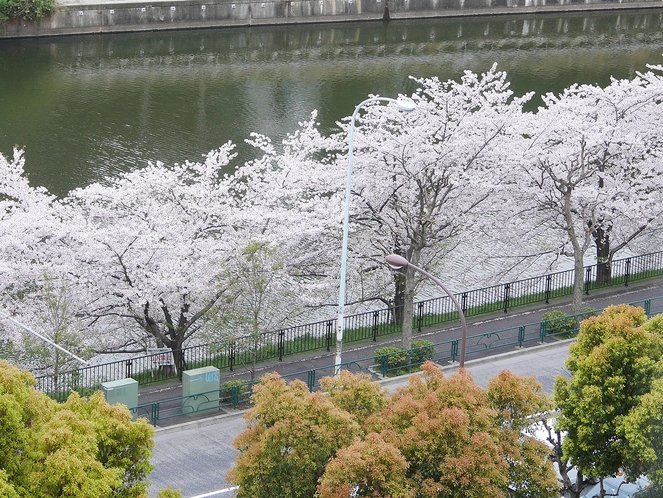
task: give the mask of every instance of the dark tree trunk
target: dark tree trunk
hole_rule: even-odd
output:
[[[173,366],[163,367],[167,369],[171,369],[168,373],[173,375],[172,368],[176,369],[179,380],[182,380],[182,376],[183,372],[186,368],[186,363],[183,352],[180,345],[180,347],[176,349],[171,348],[175,365]]]
[[[394,272],[394,282],[395,288],[393,312],[392,312],[394,323],[399,326],[403,327],[406,283],[405,274],[400,272]]]
[[[605,230],[602,228],[598,228],[594,233],[596,248],[597,270],[597,286],[609,285],[611,281],[611,264],[610,245],[609,230]]]

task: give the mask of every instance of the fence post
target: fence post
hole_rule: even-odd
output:
[[[159,402],[153,402],[152,405],[151,421],[153,426],[156,427],[157,423],[159,419]]]
[[[459,339],[458,341],[457,339],[452,341],[451,346],[451,360],[454,364],[459,353]]]
[[[379,322],[379,311],[374,311],[373,314],[373,325],[372,329],[373,335],[373,341],[375,342],[377,341]]]
[[[585,295],[589,295],[590,284],[591,276],[591,266],[587,266],[585,270],[586,271],[585,276]]]
[[[525,341],[525,326],[521,326],[519,327],[518,338],[519,348],[522,348]]]
[[[132,374],[132,360],[128,360],[125,362],[126,370],[125,378],[130,378]]]
[[[278,347],[279,361],[283,361],[284,351],[285,332],[286,331],[282,330],[279,332],[278,339]]]
[[[510,289],[510,283],[506,283],[504,287],[504,313],[507,313],[508,309],[509,301],[510,295],[509,297]]]
[[[467,293],[463,293],[462,295],[462,299],[461,308],[463,313],[466,314],[467,308],[467,299],[468,295]]]
[[[229,345],[229,371],[233,371],[234,364],[235,358],[235,346],[234,342]]]
[[[333,322],[334,321],[330,320],[326,322],[326,348],[327,352],[329,352],[331,347],[332,339]]]
[[[552,276],[547,274],[546,279],[545,302],[547,304],[549,304],[549,300],[551,295],[551,286]]]
[[[386,376],[388,369],[388,355],[383,355],[380,357],[381,363],[381,374],[383,377]]]
[[[175,354],[176,359],[177,363],[176,367],[177,369],[177,373],[179,381],[182,381],[183,377],[183,372],[185,368],[185,350],[186,349],[182,348],[179,350],[179,354]]]
[[[233,409],[237,409],[237,407],[239,403],[239,392],[240,386],[236,385],[233,385],[231,389],[231,395],[232,405]]]
[[[423,322],[423,315],[424,303],[419,301],[418,305],[417,326],[417,331],[421,333]]]
[[[308,373],[308,377],[307,382],[310,393],[311,391],[312,393],[315,385],[316,375],[316,371],[314,370],[309,370]]]
[[[644,307],[645,313],[648,317],[650,316],[651,306],[651,299],[646,299],[644,302]]]
[[[540,335],[541,343],[544,343],[547,333],[547,321],[541,321],[540,324]]]
[[[628,285],[630,274],[630,268],[631,258],[627,258],[626,260],[625,267],[626,265],[625,274],[625,287],[628,287]]]

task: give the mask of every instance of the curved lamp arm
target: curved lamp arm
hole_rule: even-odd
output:
[[[429,278],[441,288],[450,298],[458,311],[461,323],[462,337],[459,367],[464,368],[467,332],[467,327],[465,317],[460,304],[453,294],[445,287],[441,281],[426,271],[409,262],[406,258],[395,254],[392,254],[385,257],[386,262],[394,269],[409,267]]]

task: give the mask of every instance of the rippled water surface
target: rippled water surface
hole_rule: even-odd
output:
[[[609,15],[550,17],[479,18],[474,20],[420,20],[403,22],[271,27],[0,41],[0,152],[8,156],[15,145],[25,149],[31,181],[61,195],[73,188],[158,160],[169,163],[193,160],[229,140],[239,144],[254,131],[280,139],[317,108],[323,129],[333,127],[336,120],[351,114],[355,106],[369,94],[393,96],[414,91],[416,84],[408,76],[458,79],[466,68],[480,73],[495,63],[508,73],[515,93],[559,91],[574,82],[606,84],[611,76],[627,78],[650,63],[663,63],[663,16],[659,11]],[[252,152],[246,145],[239,145],[240,159],[248,159]]]

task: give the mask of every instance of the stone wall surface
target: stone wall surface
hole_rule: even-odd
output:
[[[382,20],[388,7],[388,16],[392,19],[435,17],[456,17],[482,15],[527,14],[531,13],[633,9],[663,9],[663,0],[636,1],[622,0],[259,0],[144,0],[111,0],[102,3],[97,0],[60,0],[54,14],[37,22],[20,21],[0,22],[0,38],[10,38],[110,32],[145,31],[258,25],[356,21],[361,20]]]

